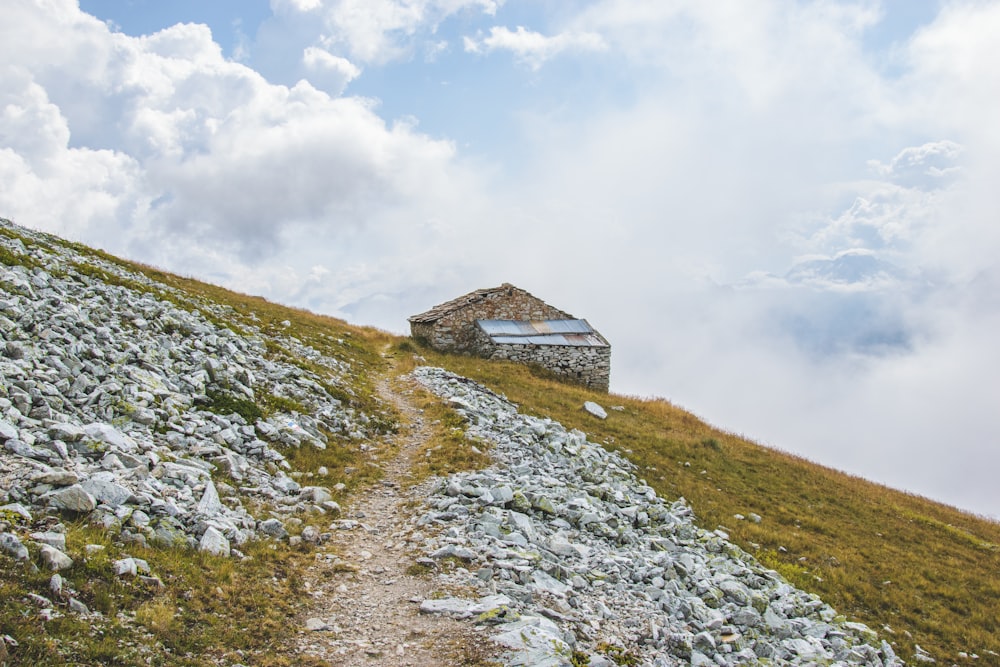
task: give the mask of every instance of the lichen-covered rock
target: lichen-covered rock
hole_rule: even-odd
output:
[[[73,485],[52,493],[49,497],[50,504],[56,509],[79,513],[86,513],[95,509],[97,505],[96,499],[79,484],[73,484]]]
[[[21,542],[16,534],[5,532],[0,534],[0,552],[4,553],[18,561],[27,561],[29,558],[29,553],[26,547]]]

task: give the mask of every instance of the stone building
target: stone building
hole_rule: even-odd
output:
[[[610,372],[610,344],[588,322],[553,307],[527,292],[507,283],[498,287],[478,290],[439,305],[426,312],[410,317],[411,335],[438,350],[473,354],[493,359],[503,359],[542,366],[560,376],[596,389],[607,391]]]

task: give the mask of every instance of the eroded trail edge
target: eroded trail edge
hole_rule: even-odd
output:
[[[366,665],[374,667],[435,667],[467,664],[470,654],[491,650],[477,628],[445,616],[420,614],[420,602],[440,595],[433,580],[408,573],[414,564],[414,553],[424,546],[427,529],[417,525],[417,519],[425,510],[423,503],[435,481],[409,486],[414,458],[432,435],[422,415],[409,397],[411,390],[394,388],[390,380],[381,380],[378,393],[403,415],[403,427],[390,443],[397,451],[383,459],[384,478],[346,509],[342,518],[332,523],[333,537],[325,550],[317,552],[315,565],[308,567],[306,584],[312,597],[296,646],[298,654],[337,665]]]

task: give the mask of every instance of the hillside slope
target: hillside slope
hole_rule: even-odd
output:
[[[683,497],[690,503],[702,528],[723,530],[736,543],[798,586],[814,593],[850,618],[866,623],[889,639],[899,655],[909,661],[922,656],[947,664],[1000,664],[1000,524],[921,497],[904,493],[756,444],[743,437],[718,430],[665,401],[604,395],[558,382],[544,371],[420,349],[421,359],[473,379],[508,397],[530,414],[552,418],[627,456],[647,483],[665,498]],[[615,406],[605,421],[595,418],[580,408],[588,400]]]
[[[685,497],[703,529],[719,532],[805,591],[815,592],[850,620],[868,623],[906,659],[997,662],[996,608],[1000,608],[1000,525],[841,474],[717,431],[668,403],[602,395],[558,382],[524,367],[436,354],[409,341],[142,267],[2,221],[0,225],[0,482],[0,533],[0,597],[9,602],[0,613],[0,662],[158,664],[304,664],[289,646],[288,626],[302,612],[314,549],[337,547],[326,525],[379,478],[401,416],[375,392],[376,379],[412,370],[419,362],[453,370],[507,396],[524,413],[558,422],[629,458],[639,477],[668,502]],[[455,414],[426,394],[421,399],[437,430],[416,477],[484,465]],[[617,405],[602,422],[579,409],[587,399]],[[445,582],[472,566],[458,559],[436,576]],[[631,654],[604,645],[604,654],[625,664]]]

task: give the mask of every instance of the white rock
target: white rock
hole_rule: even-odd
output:
[[[224,509],[215,485],[210,478],[206,482],[204,492],[198,504],[196,511],[199,514],[210,518],[215,516]]]
[[[112,565],[114,573],[118,576],[122,577],[127,576],[135,576],[138,572],[137,561],[133,558],[130,557],[114,561]]]
[[[45,567],[52,571],[60,571],[72,567],[73,561],[69,556],[60,550],[47,544],[42,544],[40,548],[40,556]]]
[[[219,530],[214,527],[210,526],[205,531],[199,543],[199,550],[218,556],[229,556],[231,550],[229,541]]]
[[[85,425],[83,429],[86,435],[100,442],[107,444],[113,449],[129,453],[133,453],[139,449],[134,440],[110,424],[99,422],[96,422]]]
[[[75,512],[84,513],[94,510],[97,506],[97,502],[93,495],[84,490],[80,484],[75,484],[52,493],[49,497],[51,504],[58,509]]]
[[[324,631],[329,630],[331,626],[325,621],[319,618],[311,617],[306,620],[305,626],[308,631]]]
[[[83,490],[90,494],[98,503],[105,504],[115,508],[123,504],[133,494],[130,489],[117,482],[117,478],[112,471],[100,471],[94,473],[88,478],[79,483]]]
[[[20,437],[18,428],[4,419],[0,419],[0,439],[6,440],[13,439],[17,439]]]
[[[27,561],[29,558],[29,552],[14,533],[0,533],[0,550],[18,561]]]
[[[47,544],[61,551],[65,551],[66,547],[66,537],[64,533],[60,533],[47,531],[48,532],[35,532],[30,534],[30,538],[34,541],[41,544]]]

